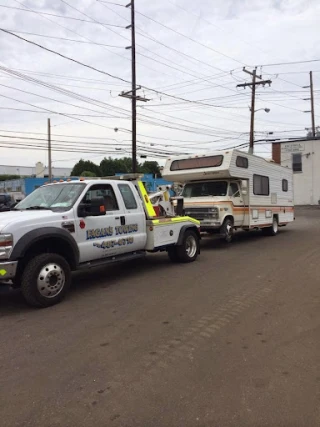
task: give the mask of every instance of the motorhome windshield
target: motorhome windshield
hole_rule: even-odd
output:
[[[228,181],[211,181],[209,182],[205,182],[189,183],[185,185],[182,195],[186,198],[200,197],[209,196],[227,196]]]

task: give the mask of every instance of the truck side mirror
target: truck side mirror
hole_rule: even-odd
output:
[[[93,199],[88,203],[80,203],[78,209],[78,216],[80,217],[95,216],[99,216],[106,215],[106,211],[103,198],[101,197],[102,198],[97,198]]]

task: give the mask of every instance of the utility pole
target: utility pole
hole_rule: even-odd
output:
[[[250,109],[251,113],[250,126],[250,134],[249,153],[253,155],[254,147],[254,129],[255,107],[255,103],[256,87],[257,85],[261,85],[265,86],[267,84],[271,85],[272,81],[270,80],[262,80],[262,76],[261,75],[257,75],[256,68],[251,72],[251,71],[246,70],[245,66],[242,70],[246,73],[252,76],[252,81],[253,82],[249,83],[238,84],[237,87],[244,87],[242,88],[250,87],[252,91],[251,103],[251,107]],[[260,81],[255,80],[258,78]]]
[[[52,159],[51,140],[51,122],[49,117],[47,122],[48,130],[48,168],[49,182],[53,181],[52,180]]]
[[[312,132],[314,138],[316,136],[315,121],[314,101],[313,84],[313,74],[311,70],[310,72],[310,90],[311,106],[311,110],[312,128]]]
[[[131,48],[132,62],[132,173],[136,173],[136,141],[136,63],[135,30],[135,0],[131,0],[131,38],[132,44]],[[125,6],[129,8],[129,5]]]
[[[313,83],[313,75],[312,71],[309,72],[310,80],[310,85],[308,86],[304,86],[303,89],[310,88],[310,98],[304,98],[304,100],[310,100],[311,102],[311,110],[303,111],[306,113],[311,113],[311,120],[312,126],[311,130],[312,132],[312,136],[315,137],[316,136],[315,117],[314,102]]]
[[[147,103],[148,99],[136,95],[137,90],[141,89],[141,87],[137,88],[136,83],[136,55],[135,32],[135,0],[131,0],[129,4],[126,5],[126,9],[127,8],[131,7],[131,24],[125,28],[127,29],[131,29],[131,46],[126,47],[126,49],[131,49],[131,63],[132,79],[132,87],[131,91],[125,92],[124,91],[118,96],[125,97],[131,99],[132,103],[132,172],[135,173],[137,172],[137,124],[136,113],[137,99]]]

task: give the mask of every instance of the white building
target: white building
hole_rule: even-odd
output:
[[[274,161],[282,165],[293,169],[294,177],[294,201],[296,205],[320,205],[320,138],[315,138],[313,139],[308,139],[285,141],[273,143],[272,152],[272,157]]]
[[[34,167],[28,166],[18,166],[0,165],[0,175],[18,175],[22,177],[24,176],[29,177],[37,177],[42,178],[48,176],[49,172],[48,171],[48,167],[44,166],[42,162],[37,162]],[[72,170],[72,168],[64,168],[52,166],[52,173],[53,177],[69,177]]]

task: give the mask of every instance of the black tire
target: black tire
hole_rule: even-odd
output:
[[[195,261],[200,251],[200,242],[198,234],[192,230],[186,230],[183,237],[182,244],[176,247],[177,261],[184,263],[189,263]]]
[[[273,218],[272,226],[270,227],[263,228],[262,231],[264,235],[272,236],[276,236],[278,233],[278,228],[279,228],[278,224],[278,220],[276,216]]]
[[[230,218],[226,218],[224,221],[222,227],[221,225],[220,234],[222,235],[223,239],[226,243],[231,243],[233,239],[234,235],[234,224],[232,219]]]
[[[179,258],[177,252],[177,246],[171,246],[173,247],[168,247],[167,251],[169,259],[173,262],[178,262],[179,260]]]
[[[21,277],[21,291],[27,303],[32,306],[42,308],[48,307],[59,303],[65,296],[71,284],[71,270],[67,261],[60,255],[53,253],[46,253],[34,257],[26,266]]]

